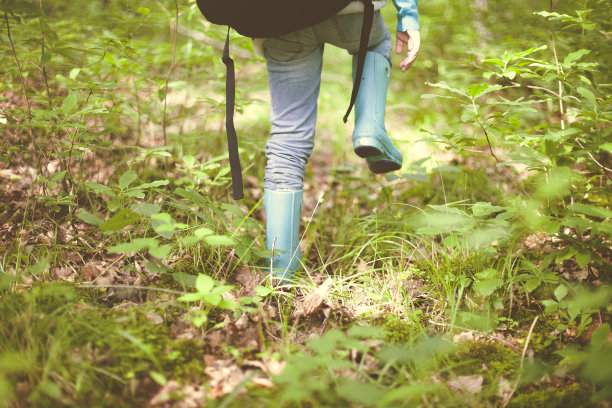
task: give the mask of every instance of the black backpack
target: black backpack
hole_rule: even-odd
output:
[[[354,0],[196,0],[197,6],[208,21],[215,24],[228,26],[228,32],[223,53],[223,62],[226,66],[227,71],[226,82],[226,128],[234,199],[238,200],[244,197],[241,168],[238,152],[237,137],[233,120],[235,104],[235,74],[234,63],[229,54],[229,29],[232,28],[242,35],[255,38],[264,38],[273,37],[289,33],[321,22],[339,12]],[[361,0],[364,4],[364,15],[357,64],[357,70],[349,107],[343,119],[346,122],[354,104],[361,80],[369,36],[372,25],[374,12],[372,0]]]

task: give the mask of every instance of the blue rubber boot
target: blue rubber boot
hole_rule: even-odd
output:
[[[266,247],[274,252],[269,263],[270,271],[274,277],[279,279],[281,284],[290,283],[299,267],[302,256],[299,245],[299,234],[300,218],[303,200],[303,191],[276,191],[264,189],[264,208],[266,215]]]
[[[371,171],[378,174],[398,170],[402,167],[402,155],[395,147],[387,135],[384,123],[387,90],[389,83],[390,70],[391,66],[389,61],[383,56],[375,52],[367,52],[365,60],[363,74],[358,94],[355,103],[355,127],[353,133],[353,144],[355,153],[366,160]],[[356,55],[353,59],[353,79],[356,74]]]

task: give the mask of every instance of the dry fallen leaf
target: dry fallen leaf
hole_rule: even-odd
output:
[[[189,384],[182,387],[177,381],[172,380],[162,387],[154,397],[150,400],[149,405],[152,406],[160,406],[167,407],[171,406],[175,408],[197,408],[204,405],[206,397],[206,391],[202,386]]]
[[[101,273],[101,269],[99,264],[100,263],[91,261],[82,267],[80,273],[84,281],[92,281]]]
[[[325,282],[312,292],[304,297],[299,303],[296,307],[294,314],[296,316],[307,316],[311,314],[320,307],[327,298],[332,287],[333,281],[329,276],[325,281]]]
[[[243,267],[238,269],[234,279],[242,286],[238,292],[238,297],[247,297],[255,295],[255,287],[259,286],[262,279],[261,274],[255,269]]]
[[[203,406],[206,401],[206,391],[203,386],[197,385],[187,385],[183,387],[181,394],[182,394],[182,400],[176,404],[176,408],[198,408]]]
[[[147,311],[145,315],[148,320],[155,324],[162,324],[164,321],[163,317],[151,311]]]
[[[210,388],[210,394],[211,398],[215,399],[231,393],[249,376],[248,372],[243,372],[232,359],[223,359],[214,361],[212,365],[207,366],[204,371],[211,379],[207,382]],[[245,392],[244,388],[241,392]]]
[[[73,282],[77,276],[73,269],[67,266],[62,266],[60,267],[53,268],[52,267],[51,272],[55,277],[55,278],[59,280]]]
[[[502,377],[498,380],[497,395],[497,396],[501,398],[503,402],[504,407],[512,396],[513,392],[512,391],[512,386],[510,382],[510,381],[503,377]]]
[[[482,389],[483,381],[483,377],[480,375],[476,375],[474,376],[459,376],[454,379],[449,380],[447,383],[448,386],[453,389],[459,391],[466,391],[473,394],[479,393]]]
[[[169,401],[171,398],[171,394],[176,392],[180,390],[181,388],[180,384],[176,381],[172,380],[172,381],[167,382],[149,402],[149,406],[157,406]]]

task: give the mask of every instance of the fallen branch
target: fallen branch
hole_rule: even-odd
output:
[[[522,376],[522,371],[523,369],[525,356],[528,348],[533,331],[539,316],[536,316],[533,321],[529,330],[522,353],[520,362],[519,373],[513,387],[511,392],[508,396],[506,400],[504,401],[503,408],[505,408],[508,404],[512,398],[517,389]]]
[[[217,49],[222,51],[224,48],[224,41],[219,40],[211,38],[202,33],[198,31],[180,26],[176,29],[178,33],[185,36],[209,46],[211,46]],[[233,47],[231,51],[232,57],[238,57],[244,59],[250,59],[254,57],[254,54],[241,48],[237,48]]]

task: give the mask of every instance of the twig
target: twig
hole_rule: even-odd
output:
[[[174,294],[179,295],[183,295],[186,293],[180,291],[163,288],[153,287],[147,286],[123,285],[106,285],[84,284],[79,284],[78,287],[83,288],[106,288],[127,289],[146,290],[162,292]]]
[[[165,84],[164,102],[163,113],[163,125],[162,123],[164,141],[164,145],[167,145],[167,103],[168,87],[170,79],[175,67],[175,62],[177,43],[177,32],[179,16],[178,1],[174,0],[175,9],[174,26],[172,31],[173,35],[172,54],[171,64],[168,72]]]
[[[592,153],[587,151],[588,156],[600,167],[604,170],[604,174],[609,180],[610,178],[608,172],[612,172],[612,169],[606,167],[598,161],[595,158],[592,154]],[[575,142],[582,148],[584,149],[584,147],[577,138],[574,138]]]
[[[528,348],[533,331],[539,317],[537,314],[532,323],[528,333],[522,353],[520,362],[519,373],[513,387],[511,392],[504,402],[503,407],[504,408],[506,407],[512,398],[518,386],[522,376],[522,371],[523,369],[525,356]]]
[[[46,70],[46,64],[44,63],[45,51],[45,41],[44,32],[41,25],[40,37],[41,41],[41,61],[43,77],[45,84],[48,101],[49,109],[53,110],[51,99],[47,73]],[[42,14],[43,6],[43,0],[40,0],[39,4],[40,4],[41,15]]]
[[[35,147],[35,155],[37,156],[38,150],[36,147],[38,147],[34,138],[32,130],[31,113],[31,108],[29,99],[27,95],[27,90],[24,78],[22,69],[17,56],[14,44],[11,33],[10,24],[6,9],[4,15],[7,27],[7,34],[11,47],[14,59],[18,69],[24,99],[26,103],[27,111],[27,115],[28,125],[27,129],[33,144]],[[40,168],[40,163],[37,157],[37,164]]]
[[[543,91],[549,93],[558,98],[562,98],[564,96],[559,94],[554,91],[544,87],[532,85],[523,85],[526,87],[531,89],[535,89]],[[580,101],[577,97],[570,95],[565,95],[565,97],[572,99],[578,102],[580,102]],[[521,86],[521,84],[517,82],[512,82],[510,83],[516,86]]]
[[[216,39],[211,38],[200,32],[195,30],[190,29],[185,27],[180,26],[176,28],[178,33],[187,37],[191,38],[199,43],[201,43],[210,46],[219,50],[223,50],[224,46],[224,42]],[[250,59],[254,57],[253,53],[240,48],[232,48],[232,57],[238,57],[244,59]]]
[[[552,44],[552,48],[556,66],[558,75],[562,76],[563,71],[559,63],[556,48],[555,34],[552,25],[552,23],[549,19],[549,25],[551,33]],[[559,93],[558,91],[560,113],[561,117],[561,129],[564,130],[565,128],[564,114],[563,95],[563,86],[560,78],[558,81]],[[553,0],[550,0],[550,13],[553,9]]]

